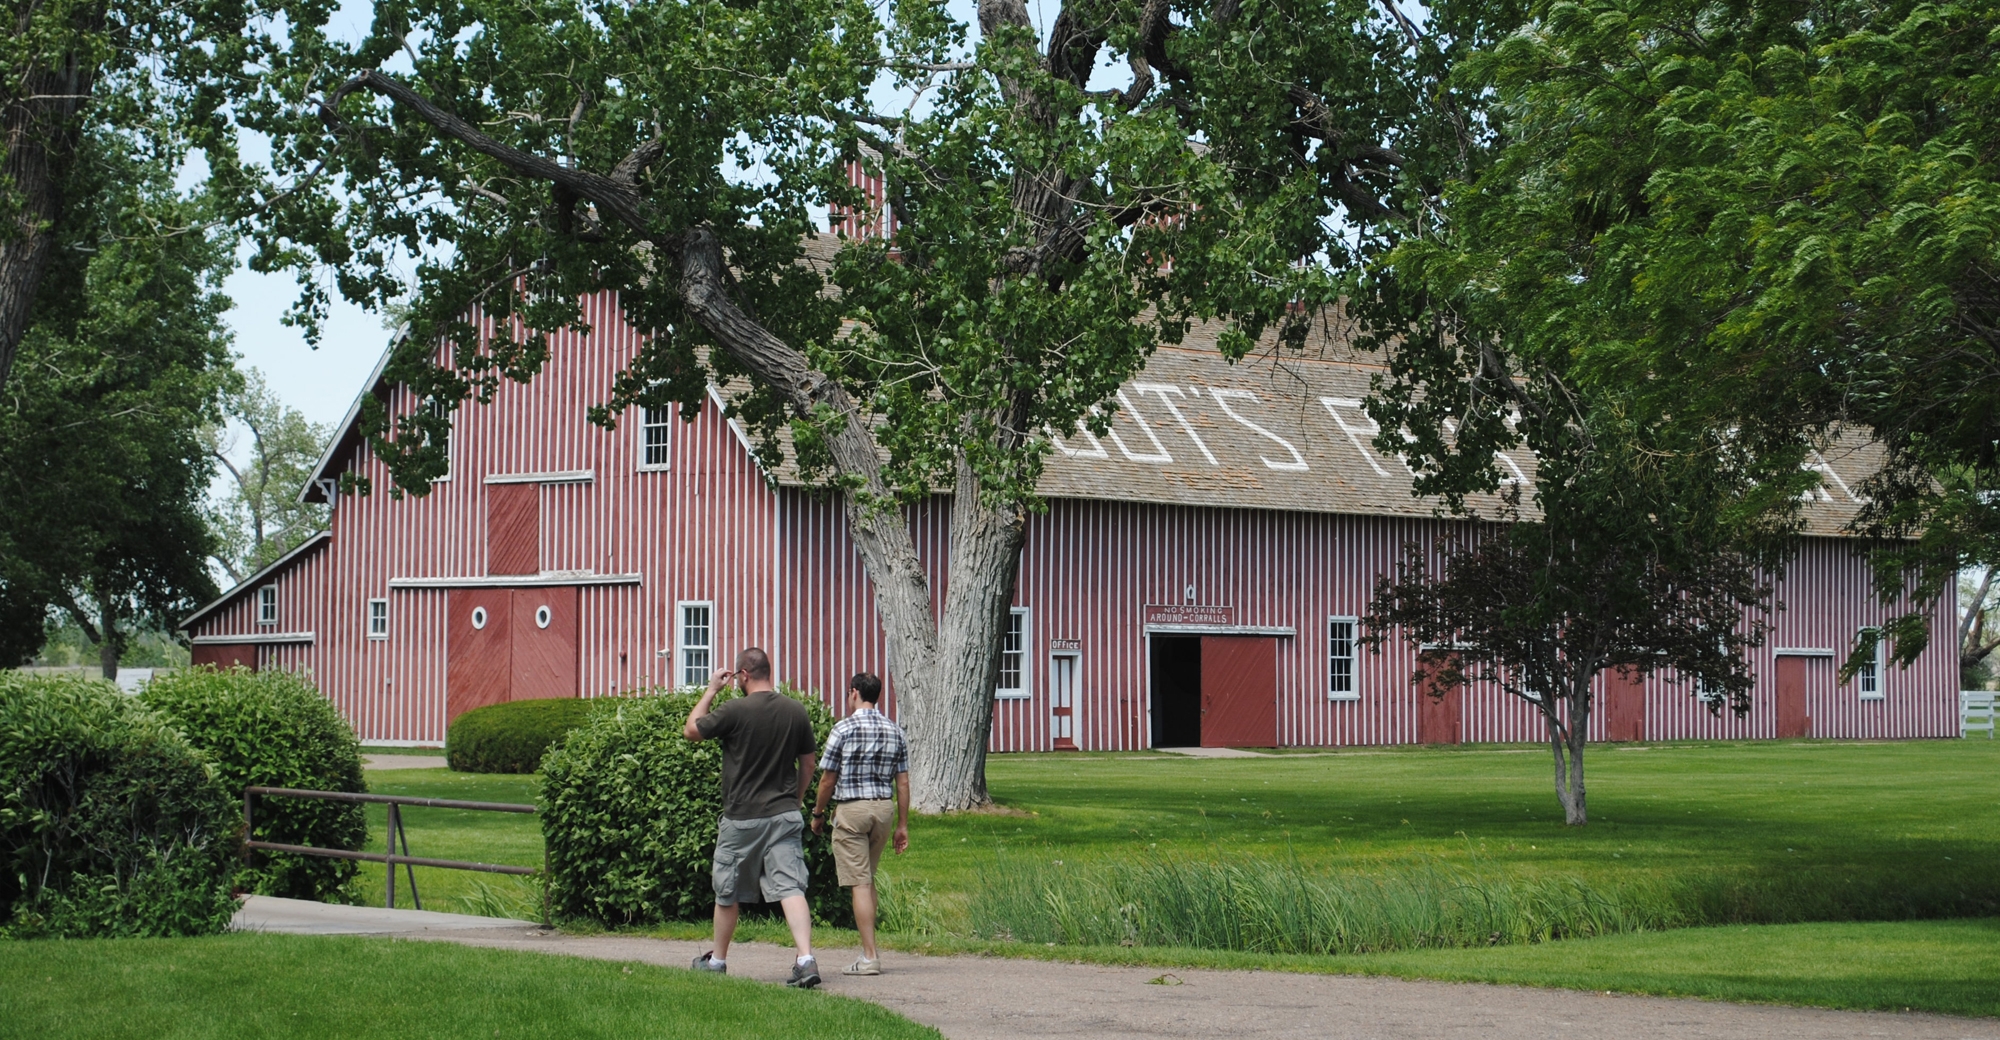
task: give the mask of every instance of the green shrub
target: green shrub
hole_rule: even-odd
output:
[[[239,805],[201,753],[164,718],[102,681],[0,672],[0,937],[173,936],[211,934],[225,930],[235,908],[229,885],[238,865],[241,824]]]
[[[715,741],[689,742],[682,729],[699,691],[684,690],[616,700],[569,735],[542,763],[541,816],[548,857],[551,904],[559,914],[615,925],[706,918],[712,911],[711,863],[720,811],[721,746]],[[806,830],[805,849],[811,880],[808,896],[815,917],[825,923],[852,924],[851,908],[834,875],[829,839]],[[818,698],[786,687],[781,691],[805,704],[814,727],[816,746],[823,747],[834,719]]]
[[[218,777],[236,800],[248,785],[349,792],[366,792],[358,743],[352,730],[329,701],[303,678],[287,672],[203,667],[179,671],[152,680],[139,699],[174,722],[192,744],[213,760]],[[259,797],[254,805],[254,840],[352,850],[362,849],[367,837],[365,809],[361,804],[311,799]],[[353,902],[356,861],[258,851],[241,869],[235,883],[240,890],[299,899]]]
[[[546,752],[586,720],[602,699],[548,698],[501,703],[469,711],[453,722],[447,733],[446,756],[451,770],[479,773],[536,773]]]

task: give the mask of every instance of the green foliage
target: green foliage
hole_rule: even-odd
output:
[[[1870,428],[1888,450],[1887,466],[1861,489],[1859,530],[1921,539],[1885,549],[1879,591],[1892,608],[1912,577],[1920,598],[1946,590],[1962,559],[2000,555],[2000,385],[1991,366],[2000,311],[2000,11],[1989,3],[1903,2],[1817,7],[1786,2],[1729,4],[1564,0],[1533,5],[1531,26],[1484,48],[1457,71],[1462,86],[1492,98],[1485,152],[1444,195],[1435,232],[1405,241],[1378,274],[1381,285],[1438,332],[1490,351],[1487,376],[1555,366],[1574,390],[1623,396],[1646,423],[1734,432],[1743,460],[1795,485],[1795,467],[1843,425]],[[1929,638],[1918,609],[1886,624],[1900,657],[1913,657]]]
[[[331,509],[323,503],[300,502],[297,497],[330,440],[330,431],[285,404],[267,385],[262,374],[252,367],[222,401],[227,423],[203,431],[208,453],[231,478],[214,515],[220,546],[216,559],[236,582],[277,559],[326,526]]]
[[[483,773],[532,773],[538,771],[545,753],[587,720],[591,713],[607,703],[601,699],[547,698],[494,704],[465,713],[453,722],[447,733],[446,755],[450,768],[457,771]]]
[[[700,693],[691,689],[616,700],[610,709],[595,714],[543,760],[541,816],[548,857],[552,905],[557,913],[616,925],[707,917],[712,908],[711,863],[721,809],[721,745],[714,741],[690,742],[682,728]],[[851,923],[851,905],[834,875],[829,838],[805,832],[806,859],[811,875],[808,897],[816,918],[829,924]],[[804,704],[812,721],[817,746],[823,746],[834,720],[819,698],[787,687],[780,691]]]
[[[235,909],[229,885],[236,870],[241,828],[238,803],[202,755],[165,719],[101,681],[0,672],[0,937],[164,936],[209,934],[225,929]]]
[[[60,613],[115,663],[135,629],[171,631],[187,613],[216,594],[206,561],[214,545],[204,507],[213,467],[201,440],[201,430],[219,418],[218,401],[233,378],[220,282],[233,263],[233,238],[215,233],[154,234],[156,228],[200,222],[202,209],[175,191],[174,169],[122,138],[100,134],[87,139],[68,188],[73,197],[0,409],[0,625],[0,664],[13,665],[37,652],[51,613]]]
[[[221,670],[205,666],[173,672],[148,682],[139,700],[173,722],[214,764],[215,775],[232,797],[240,799],[245,786],[262,786],[365,793],[359,747],[350,727],[328,700],[304,678],[278,670],[252,671],[239,667]],[[297,798],[258,798],[254,810],[254,840],[352,850],[361,850],[368,833],[361,804]],[[261,894],[325,901],[352,901],[355,861],[260,852],[237,874],[236,887]]]

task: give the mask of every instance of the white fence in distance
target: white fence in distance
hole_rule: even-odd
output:
[[[1959,695],[1960,704],[1961,738],[1968,737],[1974,732],[1983,731],[1989,740],[1994,739],[1995,725],[1996,698],[2000,698],[2000,692],[1990,691],[1961,691]]]

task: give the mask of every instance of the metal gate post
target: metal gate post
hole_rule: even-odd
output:
[[[392,910],[395,906],[395,871],[397,846],[396,837],[400,822],[397,803],[388,804],[387,815],[387,861],[386,906]]]

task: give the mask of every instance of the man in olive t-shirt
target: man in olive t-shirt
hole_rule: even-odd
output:
[[[739,914],[739,897],[780,903],[799,952],[788,985],[810,988],[821,983],[810,945],[810,918],[806,895],[808,876],[803,854],[801,805],[816,768],[816,743],[808,715],[801,704],[774,691],[770,661],[763,650],[752,647],[737,654],[735,671],[717,671],[687,719],[683,733],[690,741],[717,739],[723,744],[722,808],[712,869],[715,895],[714,949],[695,959],[695,969],[723,972]],[[734,676],[745,694],[710,711],[715,696]]]

